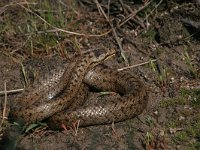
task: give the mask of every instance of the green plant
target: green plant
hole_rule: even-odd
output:
[[[152,133],[148,132],[147,131],[145,141],[146,141],[146,145],[148,148],[149,144],[150,146],[153,140],[153,136]]]
[[[34,130],[42,128],[47,127],[47,125],[48,124],[39,122],[37,123],[31,124],[23,130],[25,131],[23,132],[27,133]]]
[[[188,53],[188,49],[185,45],[184,50],[184,60],[187,65],[189,68],[191,75],[195,78],[197,78],[198,74],[197,75],[197,70],[194,65],[193,66],[192,60],[189,55]]]

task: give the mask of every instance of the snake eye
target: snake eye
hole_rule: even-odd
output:
[[[94,52],[94,56],[95,54],[96,58],[101,58],[106,56],[104,55],[108,52],[106,50],[102,49],[99,50]]]

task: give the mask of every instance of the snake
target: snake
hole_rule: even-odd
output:
[[[79,122],[79,126],[86,126],[102,124],[106,124],[114,122],[118,122],[132,118],[140,114],[146,107],[148,100],[148,91],[144,83],[131,73],[127,72],[121,72],[101,64],[106,60],[116,54],[116,51],[112,49],[101,49],[101,50],[89,52],[79,57],[73,59],[68,65],[51,72],[50,75],[44,77],[33,85],[29,87],[20,95],[14,100],[15,105],[12,108],[9,117],[13,120],[22,120],[27,124],[29,124],[47,119],[48,125],[53,129],[61,129],[63,124],[66,125],[70,125],[78,120]],[[93,102],[89,105],[84,105],[85,100],[88,96],[87,92],[90,87],[99,91],[109,91],[118,93],[118,96],[113,96],[108,99],[106,98],[95,103]]]

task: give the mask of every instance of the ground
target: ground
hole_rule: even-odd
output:
[[[31,64],[33,68],[41,68],[46,65],[41,62],[46,61],[54,67],[61,65],[63,61],[68,61],[76,54],[80,54],[85,50],[105,47],[119,49],[120,44],[123,50],[122,54],[105,62],[109,66],[119,69],[124,67],[128,64],[133,67],[127,70],[137,75],[146,84],[149,89],[149,96],[148,105],[141,115],[135,118],[122,122],[105,125],[92,126],[64,131],[53,131],[44,125],[33,125],[29,128],[23,134],[22,140],[14,147],[17,149],[26,149],[30,150],[35,149],[53,149],[145,149],[149,150],[156,149],[181,149],[190,150],[200,149],[200,46],[199,42],[200,38],[199,34],[200,28],[200,11],[198,2],[189,3],[188,1],[160,1],[154,0],[149,3],[147,2],[136,1],[134,4],[129,1],[111,1],[109,8],[107,1],[101,1],[101,5],[103,9],[109,17],[111,23],[116,28],[115,30],[120,42],[117,42],[111,26],[97,7],[95,3],[89,0],[69,1],[71,0],[55,1],[46,0],[42,1],[0,1],[0,68],[0,91],[11,90],[24,88],[27,84],[23,81],[27,71],[27,67]],[[12,99],[16,97],[18,93],[12,93],[7,96],[4,94],[0,94],[0,100],[2,107],[8,112],[8,108],[4,105],[6,99],[8,104],[12,104]],[[0,127],[1,134],[0,137],[2,140],[0,144],[8,147],[3,139],[6,137],[6,130],[9,118],[4,118]],[[131,13],[134,14],[132,18],[120,26],[124,19]],[[147,6],[136,13],[132,13],[142,7]],[[20,139],[21,135],[17,135],[16,140]]]

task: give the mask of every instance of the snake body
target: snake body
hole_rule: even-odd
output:
[[[79,122],[79,126],[84,126],[102,124],[106,124],[114,122],[117,122],[132,118],[137,115],[138,115],[143,111],[147,104],[148,97],[146,88],[144,84],[135,76],[127,72],[119,72],[106,66],[99,65],[88,72],[85,77],[83,81],[85,83],[91,87],[101,91],[113,91],[120,94],[120,96],[113,96],[108,99],[103,99],[95,103],[94,101],[91,105],[82,106],[78,106],[75,110],[68,110],[60,112],[54,115],[50,118],[48,123],[51,128],[56,129],[61,129],[61,125],[69,125],[69,126],[73,123],[78,120]]]
[[[14,101],[17,105],[11,109],[10,118],[21,119],[27,124],[49,118],[49,126],[55,129],[60,129],[62,124],[71,124],[76,120],[80,120],[80,125],[83,126],[116,122],[131,118],[141,113],[147,105],[147,91],[145,85],[136,77],[126,72],[119,72],[115,70],[99,64],[109,57],[116,53],[114,50],[100,50],[96,52],[90,52],[81,57],[75,59],[65,68],[51,74],[53,75],[47,78],[48,79],[41,80],[39,86],[31,86]],[[88,106],[86,105],[82,106],[87,95],[87,86],[89,86],[102,91],[113,91],[120,94],[121,96],[111,98],[109,101],[103,100],[97,103],[94,103]]]

